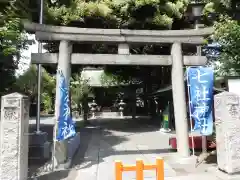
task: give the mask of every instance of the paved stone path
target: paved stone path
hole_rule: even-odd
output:
[[[146,163],[150,164],[156,162],[156,157],[160,157],[161,155],[169,153],[168,139],[167,135],[162,134],[158,131],[159,129],[153,126],[149,126],[141,123],[137,125],[136,122],[130,122],[133,120],[110,120],[113,122],[101,122],[101,126],[97,126],[97,122],[95,122],[95,126],[87,128],[87,133],[85,132],[88,137],[88,146],[85,153],[84,157],[77,157],[79,158],[83,158],[81,163],[78,167],[77,175],[76,180],[114,180],[114,164],[115,160],[121,160],[125,164],[135,164],[137,159],[142,159]],[[165,176],[168,177],[176,176],[175,172],[169,165],[165,163]],[[123,180],[135,179],[135,172],[123,172]],[[145,178],[155,177],[155,171],[144,171]]]
[[[117,119],[99,123],[96,120],[93,126],[86,127],[82,141],[86,142],[84,152],[79,152],[75,160],[76,161],[75,166],[76,169],[75,174],[75,178],[69,178],[69,180],[115,180],[114,165],[115,160],[121,160],[125,165],[134,164],[136,163],[136,159],[142,159],[146,163],[150,164],[155,163],[157,157],[164,157],[177,155],[169,150],[169,135],[163,134],[159,132],[159,127],[151,125],[147,125],[146,121],[143,121],[139,119],[135,120],[115,120]],[[176,171],[165,161],[164,166],[165,180],[200,180],[204,179],[219,180],[214,174],[210,174],[202,171],[195,174],[180,174]],[[144,180],[156,180],[156,175],[155,171],[144,171]],[[123,180],[135,180],[135,172],[123,172]],[[136,123],[136,121],[141,121],[140,123]],[[79,159],[81,159],[81,163],[79,163]]]
[[[111,180],[115,180],[114,171],[114,164],[115,160],[121,160],[125,165],[134,164],[136,163],[136,159],[142,159],[144,163],[151,164],[155,163],[157,157],[163,157],[165,160],[165,171],[164,169],[165,176],[165,180],[202,180],[204,179],[219,180],[214,174],[207,173],[205,172],[206,168],[195,169],[193,165],[177,166],[172,163],[172,160],[166,160],[170,158],[175,162],[174,157],[176,153],[170,151],[168,141],[170,134],[162,134],[159,130],[158,122],[150,124],[151,120],[147,119],[138,119],[134,120],[130,119],[113,119],[90,120],[91,125],[81,130],[81,147],[77,153],[73,161],[73,169],[61,172],[57,172],[41,178],[45,180],[49,179],[54,180]],[[143,180],[156,180],[155,171],[145,171],[144,173],[145,179]],[[135,172],[123,172],[123,180],[135,180]]]

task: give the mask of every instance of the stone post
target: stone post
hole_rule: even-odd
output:
[[[172,46],[171,52],[172,60],[172,91],[173,95],[174,111],[176,130],[177,146],[178,155],[183,158],[189,157],[190,155],[189,147],[188,132],[188,127],[187,112],[186,108],[187,104],[186,103],[184,78],[183,65],[183,57],[182,52],[181,43],[174,43]]]
[[[29,117],[29,102],[27,97],[18,93],[14,93],[2,97],[1,111],[0,138],[0,180],[27,180],[28,176],[28,139]]]
[[[68,89],[69,87],[71,72],[71,61],[72,45],[69,41],[63,40],[60,43],[59,47],[58,66],[57,68],[63,71],[63,76],[64,74],[66,81]],[[59,164],[64,163],[67,159],[67,142],[64,141],[60,142],[57,141],[55,144],[54,151],[52,152],[55,152],[55,161],[56,159],[54,166],[58,166],[56,165]],[[58,87],[59,85],[59,79],[57,75],[56,82],[56,87],[55,106],[55,119],[56,121],[54,129],[54,135],[56,135],[57,122],[59,114],[60,98],[60,92]],[[54,141],[55,139],[57,137],[54,137]]]
[[[240,96],[233,93],[228,92],[224,92],[219,94],[215,95],[214,100],[215,116],[216,132],[217,154],[217,160],[218,168],[228,174],[240,174],[240,138],[239,140],[240,134]],[[240,179],[239,175],[236,179]]]

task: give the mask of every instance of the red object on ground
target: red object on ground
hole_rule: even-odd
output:
[[[202,137],[200,136],[195,136],[193,137],[194,141],[194,145],[195,149],[202,149]],[[177,149],[177,140],[174,136],[173,138],[170,138],[169,141],[169,145],[170,145],[172,149]],[[207,149],[211,149],[214,148],[211,141],[207,141]],[[189,137],[189,148],[191,149],[193,148],[192,143],[192,137]]]

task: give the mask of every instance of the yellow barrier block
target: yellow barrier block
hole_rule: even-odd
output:
[[[122,173],[125,171],[136,171],[136,180],[144,180],[144,170],[155,170],[156,172],[156,180],[164,180],[164,162],[162,158],[157,158],[156,160],[156,164],[144,164],[144,162],[140,159],[136,160],[136,165],[123,165],[121,161],[116,161],[115,164],[115,180],[122,180]]]

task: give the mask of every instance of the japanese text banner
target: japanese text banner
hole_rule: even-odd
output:
[[[188,79],[189,92],[190,108],[190,115],[192,119],[194,122],[194,126],[193,130],[200,130],[200,134],[207,136],[207,135],[211,135],[213,131],[213,119],[212,115],[213,107],[213,83],[214,79],[213,70],[214,69],[210,68],[201,67],[195,68],[192,67],[187,69]]]
[[[67,139],[74,136],[76,133],[75,129],[75,125],[72,119],[70,112],[69,95],[69,91],[66,82],[65,78],[61,70],[58,70],[57,75],[58,77],[59,75],[59,87],[57,87],[60,92],[60,101],[59,112],[57,134],[57,140],[59,141]]]

